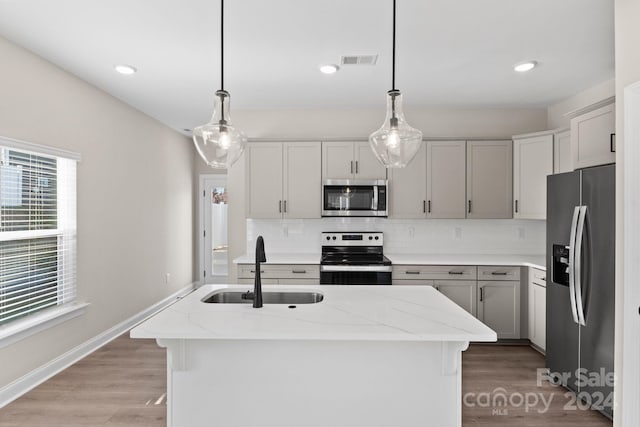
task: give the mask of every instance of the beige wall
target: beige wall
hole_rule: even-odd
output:
[[[637,396],[631,400],[624,400],[620,393],[622,384],[625,380],[624,375],[624,366],[622,362],[622,337],[624,325],[623,321],[624,279],[623,275],[624,247],[623,174],[624,168],[638,168],[640,165],[625,162],[623,145],[624,137],[624,88],[631,84],[640,80],[640,27],[637,22],[640,15],[640,0],[615,0],[615,44],[616,80],[615,84],[616,98],[616,123],[617,145],[616,161],[617,163],[616,220],[616,364],[615,369],[618,382],[616,386],[616,401],[619,406],[614,419],[614,425],[620,427],[624,425],[621,414],[627,404],[638,405]],[[629,378],[630,381],[637,381],[637,378]]]
[[[596,85],[555,104],[549,106],[547,110],[548,118],[547,118],[549,129],[565,128],[570,126],[570,120],[564,116],[567,113],[590,105],[615,95],[615,79],[611,79]]]
[[[84,315],[32,336],[0,350],[0,383],[1,387],[190,284],[193,279],[193,177],[194,159],[192,146],[186,138],[131,107],[0,37],[1,76],[0,83],[0,135],[78,152],[83,157],[78,166],[78,299],[91,303]],[[165,283],[165,273],[171,273],[170,283]]]
[[[381,126],[385,112],[385,106],[381,105],[379,109],[283,110],[258,111],[254,110],[237,110],[233,112],[234,124],[240,128],[252,139],[277,139],[286,140],[307,139],[321,140],[347,138],[358,138],[366,140],[369,134]],[[466,109],[442,108],[414,109],[405,107],[406,118],[411,125],[422,130],[425,137],[495,137],[508,138],[516,134],[547,130],[547,109]],[[228,177],[229,199],[229,255],[230,261],[246,252],[252,252],[254,248],[246,248],[244,161],[244,156],[231,169]],[[231,263],[229,280],[232,284],[236,279],[236,269]]]

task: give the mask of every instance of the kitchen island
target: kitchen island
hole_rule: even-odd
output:
[[[211,293],[250,290],[246,285],[206,285],[132,329],[131,338],[155,338],[159,345],[167,348],[167,425],[172,426],[310,426],[432,426],[444,427],[461,425],[461,354],[471,341],[496,341],[496,333],[431,287],[389,286],[263,286],[263,292],[315,292],[324,295],[321,302],[310,304],[266,304],[257,310],[249,304],[219,304],[201,302]]]

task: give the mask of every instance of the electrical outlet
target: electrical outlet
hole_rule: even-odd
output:
[[[454,230],[454,239],[459,240],[462,238],[462,229],[459,227],[455,227]]]
[[[411,227],[408,228],[408,233],[410,238],[413,239],[415,236],[415,228],[411,226]]]
[[[171,275],[170,273],[166,273],[165,276],[165,283],[168,284],[169,284],[171,279]]]

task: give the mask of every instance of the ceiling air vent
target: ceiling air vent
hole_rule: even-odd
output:
[[[347,56],[341,56],[341,65],[375,65],[377,61],[378,55],[351,55]]]

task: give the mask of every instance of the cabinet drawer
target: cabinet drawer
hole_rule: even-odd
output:
[[[417,280],[397,279],[392,279],[392,285],[409,286],[434,286],[434,281],[432,280],[427,280],[421,279]]]
[[[261,278],[266,279],[270,278],[301,279],[319,279],[319,265],[294,265],[276,264],[268,265],[261,265]],[[238,264],[238,278],[253,278],[255,275],[255,265],[251,264]]]
[[[519,280],[520,278],[520,267],[490,266],[482,266],[478,268],[478,280],[502,281]]]
[[[445,266],[423,265],[394,265],[393,270],[392,277],[394,281],[403,279],[408,280],[476,280],[477,267],[473,266],[461,266],[451,265]]]
[[[535,268],[530,268],[529,273],[530,271],[530,281],[535,284],[546,287],[546,271],[537,269]]]

